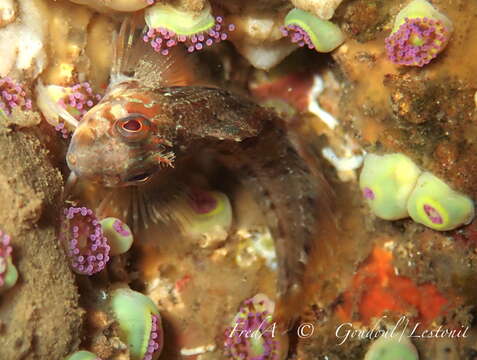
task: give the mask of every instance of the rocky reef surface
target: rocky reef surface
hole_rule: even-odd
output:
[[[301,0],[209,1],[203,0],[158,1],[134,0],[6,0],[0,3],[0,308],[0,359],[104,360],[149,359],[302,359],[474,359],[477,355],[476,307],[477,237],[474,204],[477,194],[476,148],[477,62],[473,56],[476,51],[477,2],[462,0]],[[329,183],[331,209],[317,209],[330,216],[316,236],[302,301],[287,308],[286,332],[276,321],[283,319],[277,289],[280,273],[270,213],[262,208],[280,193],[256,195],[253,182],[244,183],[205,148],[180,161],[174,169],[164,166],[160,179],[136,186],[108,188],[87,179],[72,180],[66,157],[72,134],[89,109],[96,107],[117,74],[121,23],[132,18],[145,30],[137,41],[153,53],[129,62],[148,85],[172,77],[171,85],[210,85],[242,94],[279,115],[292,143],[306,164]],[[133,132],[144,125],[136,119],[124,123],[120,131]],[[166,165],[174,160],[172,155],[162,151],[160,160]],[[151,60],[172,71],[159,74]],[[185,50],[177,60],[177,48]]]

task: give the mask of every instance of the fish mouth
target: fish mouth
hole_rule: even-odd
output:
[[[132,185],[134,184],[138,184],[147,182],[152,176],[152,174],[147,172],[143,172],[145,173],[141,173],[134,175],[133,175],[127,178],[126,181],[127,183]]]

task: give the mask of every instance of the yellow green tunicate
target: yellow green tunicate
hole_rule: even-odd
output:
[[[155,340],[162,346],[162,327],[160,321],[160,317],[158,308],[150,298],[140,293],[127,288],[121,288],[114,290],[111,294],[111,310],[118,325],[119,337],[129,347],[130,360],[143,360],[148,353],[148,347],[150,344],[153,320],[153,316],[158,317],[157,332],[158,338]],[[161,349],[154,353],[152,359],[157,359]]]
[[[284,23],[286,29],[294,31],[298,30],[300,32],[304,31],[308,37],[305,41],[309,39],[313,45],[316,51],[325,53],[330,52],[342,44],[344,40],[344,36],[340,28],[335,24],[330,21],[324,20],[321,19],[308,12],[295,8],[286,15]],[[293,28],[294,25],[300,28],[300,29]]]
[[[275,330],[275,323],[272,317],[275,305],[273,301],[263,294],[256,294],[258,295],[244,301],[239,311],[234,318],[230,327],[226,329],[226,335],[224,345],[226,359],[235,360],[270,359],[281,359],[280,353],[282,345],[279,340],[278,334]],[[256,336],[240,336],[246,333],[250,334],[255,331]]]
[[[194,236],[199,235],[216,236],[213,234],[221,234],[228,231],[232,222],[232,208],[229,200],[226,194],[216,191],[200,191],[199,195],[192,197],[188,204],[184,213],[185,231],[188,234]],[[209,209],[206,208],[213,202],[216,204]],[[202,206],[201,203],[207,202],[207,206]]]
[[[405,23],[405,19],[407,18],[411,19],[416,18],[426,18],[441,21],[445,25],[449,32],[451,32],[453,27],[451,22],[448,17],[441,13],[435,8],[426,0],[413,0],[399,12],[395,19],[393,28],[392,33],[398,32],[400,26]]]
[[[117,255],[122,254],[128,251],[132,245],[133,241],[133,236],[131,231],[128,225],[120,220],[115,218],[109,217],[110,218],[105,218],[100,221],[104,235],[108,240],[110,247],[110,255]]]
[[[360,187],[366,201],[375,215],[386,220],[395,220],[408,217],[407,202],[421,172],[417,165],[410,159],[404,155],[399,153],[383,155],[368,154],[365,159],[363,168],[361,172],[359,181]]]
[[[146,23],[149,28],[163,28],[171,30],[177,34],[187,36],[207,31],[215,25],[215,19],[211,12],[210,6],[206,6],[201,12],[193,12],[182,10],[163,2],[159,2],[145,10],[145,19]]]
[[[420,176],[414,189],[409,198],[407,208],[412,219],[417,222],[436,230],[444,231],[453,229],[461,225],[469,223],[474,218],[474,206],[473,202],[470,198],[451,189],[448,185],[438,178],[430,173],[426,172]]]
[[[78,351],[71,355],[66,358],[65,360],[100,360],[100,358],[93,353],[92,353],[88,351]]]
[[[11,260],[11,258],[10,257],[7,261],[7,265],[5,274],[3,276],[4,283],[3,284],[0,288],[0,292],[5,291],[13,287],[16,283],[18,279],[18,272],[16,268],[13,264]]]
[[[396,336],[394,337],[383,336],[373,342],[366,353],[364,360],[418,360],[419,358],[417,351],[414,346],[408,338]]]

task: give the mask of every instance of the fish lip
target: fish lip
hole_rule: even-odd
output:
[[[130,184],[139,184],[147,182],[152,176],[154,174],[152,174],[148,172],[144,172],[139,174],[131,176],[126,179],[126,182]]]
[[[78,175],[76,169],[75,170],[75,166],[77,163],[77,157],[72,151],[71,153],[69,149],[66,156],[67,167],[68,166],[72,173],[73,172],[77,174],[75,175]]]

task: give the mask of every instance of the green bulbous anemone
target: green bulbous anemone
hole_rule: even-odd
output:
[[[11,239],[9,235],[5,233],[0,229],[0,293],[1,293],[13,287],[16,283],[18,279],[18,272],[16,268],[12,262],[12,255],[13,249],[10,243]]]
[[[373,342],[366,353],[364,360],[419,360],[418,352],[410,340],[406,337],[393,336],[395,337],[382,336]]]
[[[122,254],[126,252],[131,248],[133,241],[133,236],[132,232],[127,224],[116,218],[110,217],[101,220],[100,223],[102,227],[104,236],[106,237],[110,246],[110,255],[118,255]]]
[[[229,199],[227,195],[219,191],[195,190],[188,195],[187,202],[187,208],[184,214],[184,228],[187,234],[195,236],[198,235],[205,235],[214,236],[214,234],[222,233],[229,230],[233,219],[232,207]]]
[[[307,45],[311,49],[315,49],[316,51],[325,53],[330,52],[342,44],[345,38],[339,26],[327,20],[323,20],[306,11],[296,8],[290,11],[286,16],[284,22],[284,26],[280,29],[285,36],[289,36],[293,42],[297,43],[301,46]]]
[[[78,351],[67,357],[65,360],[101,360],[100,358],[93,353],[88,351],[80,350],[82,351]]]
[[[147,26],[154,29],[157,28],[163,28],[171,30],[180,35],[192,35],[209,30],[211,28],[215,25],[215,19],[211,12],[210,5],[207,5],[201,12],[193,12],[179,9],[166,3],[159,2],[154,5],[147,8],[145,12],[145,18]]]
[[[191,11],[182,8],[178,8],[162,2],[159,2],[145,10],[145,19],[147,26],[147,30],[143,35],[143,40],[149,43],[155,51],[164,55],[168,55],[173,47],[183,43],[189,53],[201,50],[214,44],[225,40],[229,37],[228,33],[235,30],[235,24],[225,24],[225,19],[221,16],[213,16],[210,5],[208,2],[201,11]]]
[[[18,279],[18,272],[15,266],[12,262],[11,257],[9,257],[6,262],[6,267],[5,271],[2,276],[3,276],[3,283],[0,287],[0,293],[10,289],[17,283]]]
[[[140,293],[127,288],[119,288],[111,292],[110,303],[111,309],[114,317],[117,322],[120,339],[129,347],[130,360],[156,360],[159,356],[162,350],[163,342],[163,334],[161,320],[158,308],[150,298]]]
[[[284,343],[284,338],[279,334],[272,316],[275,308],[275,303],[264,294],[260,293],[244,301],[238,312],[235,316],[230,327],[226,328],[225,335],[224,348],[227,359],[236,360],[252,360],[256,359],[269,360],[280,360],[286,352],[286,347]]]
[[[390,220],[398,220],[409,216],[407,205],[408,199],[416,184],[421,171],[417,165],[409,158],[401,153],[383,155],[367,154],[364,161],[364,165],[359,178],[359,184],[366,201],[375,215],[383,219]]]
[[[406,22],[406,18],[410,19],[417,18],[425,18],[437,20],[441,21],[448,29],[450,31],[452,31],[453,27],[452,23],[448,17],[438,11],[432,4],[425,0],[413,0],[400,11],[397,15],[395,19],[393,29],[391,33],[392,34],[398,31],[401,25],[402,25]]]
[[[188,36],[207,31],[215,25],[215,19],[211,12],[211,8],[208,3],[201,12],[194,12],[180,9],[167,3],[159,2],[149,7],[145,11],[145,19],[146,23],[149,28],[163,28],[171,30],[177,34]]]
[[[444,231],[454,229],[461,225],[470,223],[475,215],[474,203],[470,198],[452,189],[444,182],[429,172],[425,172],[420,176],[414,189],[409,198],[407,208],[410,215],[413,220],[435,230]]]

